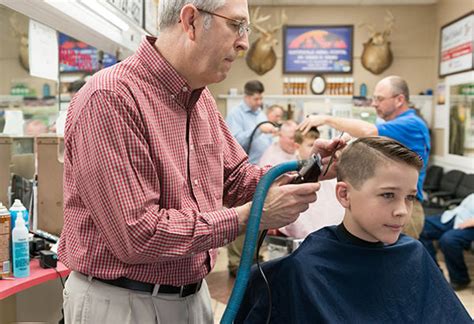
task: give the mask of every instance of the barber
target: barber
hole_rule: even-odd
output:
[[[249,20],[248,7],[246,0],[203,0],[198,8],[189,0],[159,2],[160,38],[145,37],[135,54],[118,64],[94,75],[72,100],[66,120],[64,170],[64,224],[59,247],[59,259],[72,271],[64,291],[64,312],[66,323],[213,323],[209,291],[204,279],[214,266],[218,247],[224,246],[245,230],[251,206],[250,201],[260,178],[268,170],[249,164],[247,155],[234,139],[217,109],[215,101],[206,86],[224,80],[238,52],[248,49]],[[271,188],[264,205],[261,228],[278,228],[292,222],[315,201],[319,183],[288,185],[291,176],[282,176]],[[315,149],[327,157],[339,144],[335,142],[320,142]]]

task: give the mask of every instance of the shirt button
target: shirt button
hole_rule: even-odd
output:
[[[170,97],[172,97],[170,98],[174,100],[175,99],[175,95],[172,94]]]
[[[224,244],[228,244],[228,239],[224,239],[223,243],[224,241]]]
[[[195,185],[198,185],[199,182],[198,179],[195,179],[194,182]]]
[[[182,89],[183,92],[187,92],[188,90],[188,89],[185,85]]]

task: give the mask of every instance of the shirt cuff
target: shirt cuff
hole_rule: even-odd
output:
[[[216,248],[224,246],[231,242],[235,240],[238,234],[239,230],[238,219],[238,215],[235,209],[226,209],[222,210],[209,213],[204,213],[203,217],[212,228],[212,236],[211,240],[212,248]]]

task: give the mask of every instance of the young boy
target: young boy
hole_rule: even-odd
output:
[[[284,235],[298,239],[302,239],[311,233],[326,226],[341,224],[344,214],[344,210],[337,200],[335,193],[336,179],[329,180],[321,181],[321,186],[319,191],[317,192],[318,198],[316,202],[310,204],[309,209],[302,213],[295,222],[279,229]],[[314,141],[320,137],[320,133],[316,127],[312,127],[304,136],[301,131],[297,130],[295,134],[295,142],[297,145],[297,151],[298,159],[304,160],[309,158],[313,147]]]
[[[271,290],[271,323],[472,323],[471,318],[421,243],[401,233],[403,226],[409,222],[413,202],[416,198],[418,177],[422,162],[418,155],[394,140],[382,137],[358,138],[344,150],[338,163],[338,181],[335,195],[345,210],[343,223],[337,226],[327,227],[311,234],[294,253],[282,259],[265,263],[263,269],[268,279]],[[235,323],[263,323],[267,318],[269,302],[264,282],[256,270],[254,270]]]

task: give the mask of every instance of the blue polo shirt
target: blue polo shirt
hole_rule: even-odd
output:
[[[417,185],[417,198],[421,201],[423,200],[422,189],[427,167],[431,145],[430,144],[430,137],[428,128],[426,124],[416,113],[413,109],[409,109],[409,110],[399,115],[394,119],[382,124],[376,125],[379,135],[388,137],[396,140],[403,144],[419,155],[423,161],[423,167],[420,173]]]
[[[228,114],[226,121],[229,128],[232,134],[243,148],[247,150],[250,140],[250,136],[257,124],[268,119],[260,107],[258,110],[254,111],[242,101],[238,106],[233,108]],[[259,130],[257,130],[254,135],[252,141],[250,152],[248,152],[249,162],[253,164],[258,164],[259,161],[264,152],[272,143],[272,135],[263,133]]]

